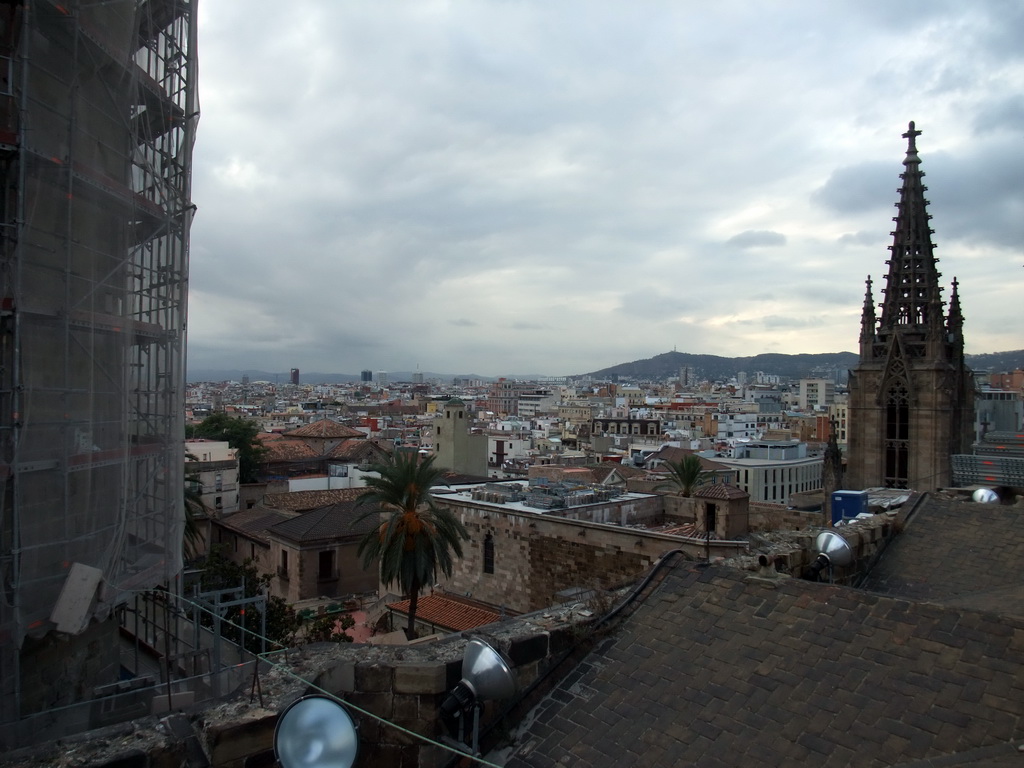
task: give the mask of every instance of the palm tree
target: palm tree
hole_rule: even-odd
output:
[[[669,473],[669,483],[659,486],[671,485],[678,489],[682,497],[690,497],[694,489],[708,482],[713,473],[704,470],[700,457],[695,454],[688,454],[677,462],[665,462]]]
[[[436,506],[430,490],[441,478],[443,471],[433,466],[434,456],[420,460],[416,453],[394,453],[384,461],[371,465],[369,469],[378,475],[366,477],[367,490],[358,499],[358,505],[371,504],[375,507],[360,517],[360,521],[372,515],[383,515],[380,524],[366,533],[358,548],[366,569],[379,557],[381,581],[387,585],[397,582],[403,594],[409,595],[410,601],[408,625],[405,631],[408,640],[415,638],[414,625],[419,593],[423,587],[434,583],[437,571],[451,577],[453,566],[453,556],[462,557],[462,541],[470,538],[466,529],[450,510]]]

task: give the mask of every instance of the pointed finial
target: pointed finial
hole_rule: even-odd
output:
[[[919,163],[920,160],[917,154],[916,139],[922,132],[915,129],[915,122],[911,121],[907,132],[901,135],[908,140],[907,156],[904,161],[904,165],[912,163]]]

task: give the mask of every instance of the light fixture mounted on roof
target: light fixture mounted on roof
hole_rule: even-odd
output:
[[[987,488],[978,488],[972,495],[972,500],[977,503],[999,503],[999,495],[994,490]]]
[[[815,540],[815,544],[818,554],[810,569],[810,573],[813,580],[817,581],[821,571],[827,567],[829,575],[829,583],[833,582],[833,567],[846,567],[854,561],[854,553],[848,542],[840,534],[827,530],[819,533]]]
[[[351,768],[358,756],[359,739],[357,726],[344,706],[334,699],[318,695],[311,695],[296,700],[285,709],[280,716],[274,734],[274,747],[275,755],[282,768]]]
[[[462,679],[448,695],[441,706],[441,717],[449,731],[462,743],[466,743],[466,722],[471,711],[473,716],[471,735],[471,746],[473,754],[479,754],[479,723],[484,701],[510,698],[516,693],[518,686],[510,664],[503,656],[486,642],[478,638],[473,638],[468,642],[462,665]]]

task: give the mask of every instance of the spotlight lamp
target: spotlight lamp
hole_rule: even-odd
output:
[[[285,709],[280,716],[274,734],[274,745],[275,755],[282,768],[351,768],[358,755],[358,730],[349,713],[341,703],[325,696],[311,695],[296,700]]]
[[[815,540],[815,544],[818,554],[814,562],[810,567],[810,572],[814,580],[818,580],[820,572],[827,567],[829,574],[829,581],[832,581],[832,567],[846,567],[854,561],[854,553],[848,542],[842,536],[835,532],[826,530],[819,533]]]
[[[474,638],[468,642],[462,664],[462,678],[441,704],[441,717],[449,731],[462,743],[466,743],[466,724],[472,712],[471,746],[473,754],[479,754],[479,724],[481,712],[486,701],[506,699],[515,695],[518,687],[510,663],[497,651],[482,639]]]
[[[997,503],[999,500],[999,496],[994,490],[987,488],[979,488],[972,493],[972,500],[977,503]]]

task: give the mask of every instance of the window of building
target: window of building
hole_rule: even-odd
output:
[[[899,384],[893,384],[886,393],[885,428],[885,482],[888,487],[899,488],[906,488],[908,483],[909,425],[909,396],[906,388]]]
[[[319,580],[329,580],[334,578],[334,550],[327,550],[319,552],[319,559],[318,576]]]
[[[484,539],[483,546],[483,572],[486,574],[494,574],[494,543],[492,534],[487,534]]]
[[[280,575],[287,577],[288,575],[288,550],[281,550],[280,571]]]

